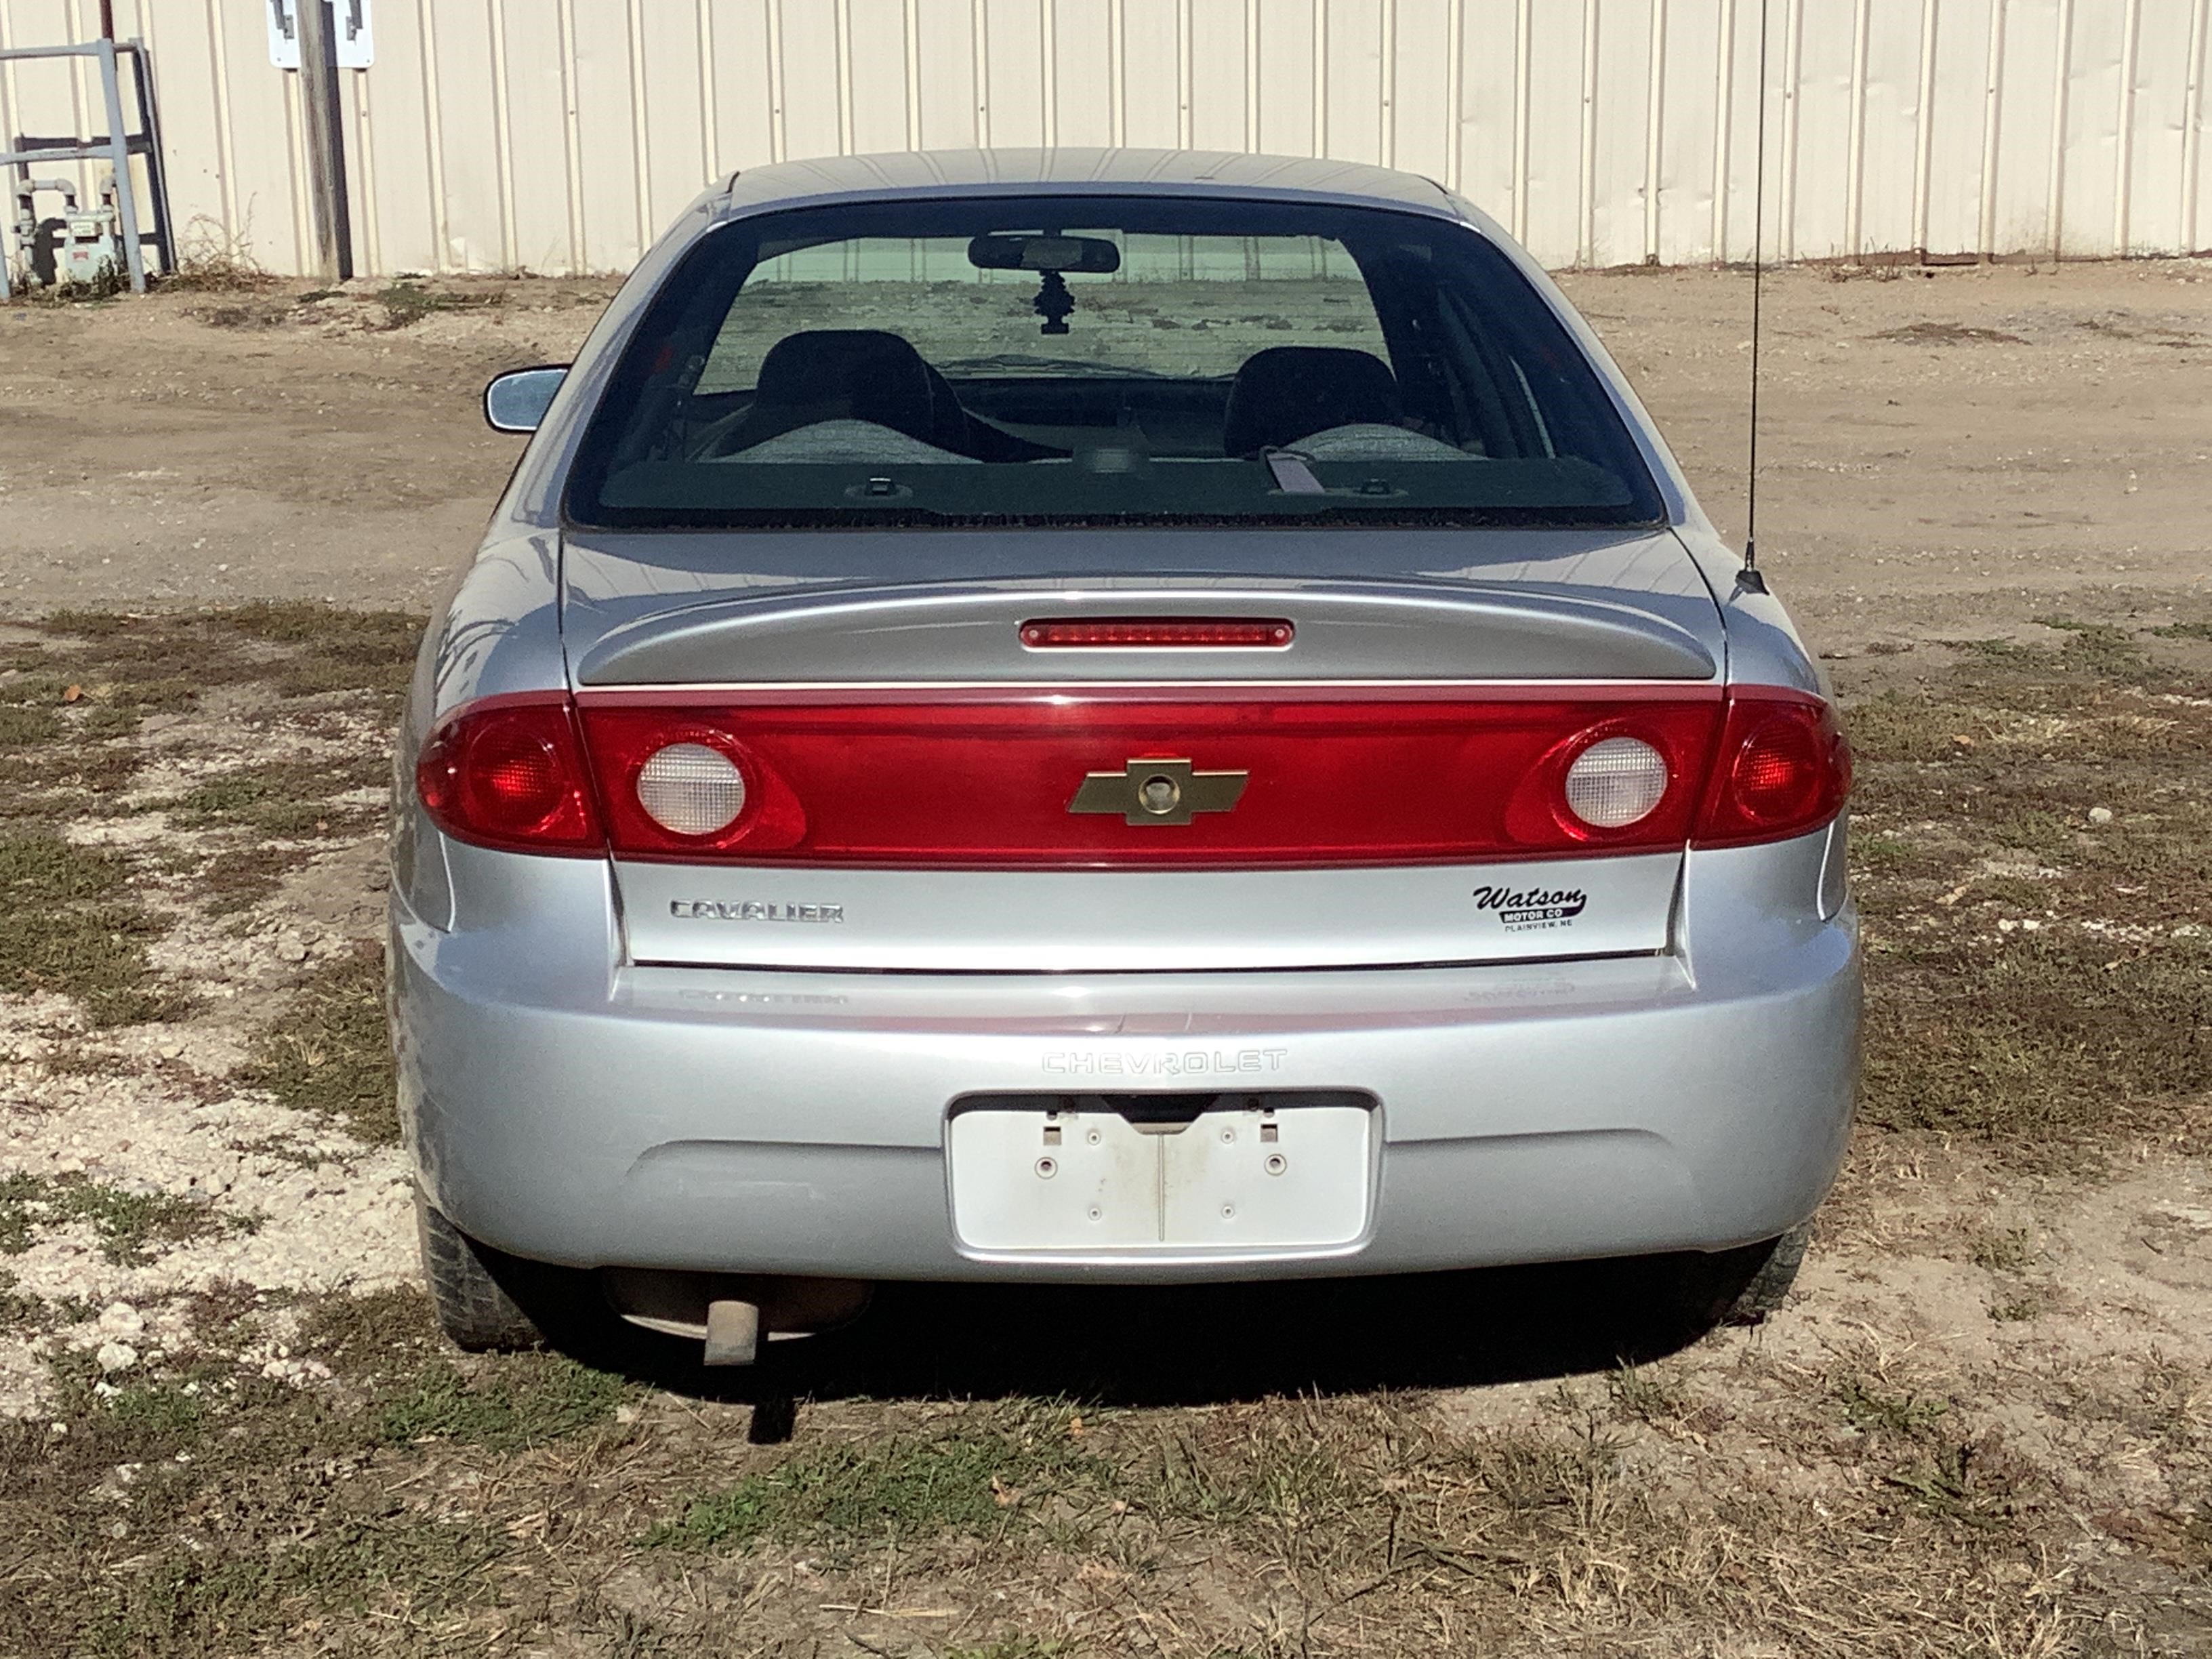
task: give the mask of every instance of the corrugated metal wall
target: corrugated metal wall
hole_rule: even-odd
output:
[[[356,262],[364,271],[622,269],[708,179],[780,158],[915,147],[1123,143],[1320,154],[1407,167],[1457,185],[1555,266],[1743,258],[1750,252],[1761,0],[374,0],[375,66],[343,75]],[[2212,241],[2212,184],[2203,167],[2209,0],[1767,0],[1769,252],[1790,258],[1923,250],[1938,255],[2057,251],[2069,257],[2191,251]],[[272,270],[299,270],[308,240],[297,78],[270,66],[263,0],[116,0],[118,31],[148,41],[159,87],[173,216],[187,238],[234,242]],[[84,70],[25,63],[0,74],[0,125],[8,134],[90,132],[99,98]],[[97,0],[0,0],[0,45],[87,38],[96,27]]]

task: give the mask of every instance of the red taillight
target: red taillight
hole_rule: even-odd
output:
[[[582,694],[580,712],[613,848],[623,855],[829,864],[1082,867],[1442,862],[1680,848],[1687,841],[1722,715],[1717,691],[1326,695],[1303,689],[1192,687],[1180,691],[1070,689],[927,693],[893,702],[863,696]],[[704,837],[676,836],[639,805],[636,784],[649,757],[683,742],[707,744],[732,757],[744,774],[745,805],[726,832]],[[1573,817],[1565,791],[1571,765],[1596,742],[1630,737],[1663,757],[1667,781],[1645,811],[1608,828]]]
[[[514,851],[789,863],[1060,866],[1376,864],[1551,858],[1778,841],[1819,829],[1839,811],[1850,787],[1850,749],[1825,702],[1782,689],[1553,695],[1533,690],[1358,696],[1260,687],[1140,691],[1091,687],[924,695],[896,702],[815,693],[801,702],[767,694],[585,693],[579,710],[562,693],[488,699],[449,715],[424,745],[416,775],[420,799],[438,825],[459,839]]]
[[[1777,689],[1756,688],[1732,693],[1719,753],[1695,838],[1702,845],[1740,844],[1784,839],[1817,828],[1836,817],[1852,784],[1850,747],[1828,703],[1805,695]]]
[[[1031,648],[1183,647],[1261,648],[1279,648],[1290,646],[1295,635],[1292,623],[1285,619],[1253,619],[1175,617],[1121,617],[1025,622],[1019,629],[1020,642]]]
[[[601,854],[605,848],[592,805],[569,701],[564,693],[489,698],[458,710],[442,721],[423,745],[416,771],[416,794],[440,829],[462,841],[510,850],[570,854]]]

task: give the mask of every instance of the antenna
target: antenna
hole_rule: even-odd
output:
[[[1754,214],[1748,447],[1747,487],[1747,528],[1743,565],[1737,580],[1739,588],[1762,593],[1768,591],[1763,574],[1758,570],[1756,548],[1759,434],[1759,407],[1764,252],[1764,200],[1766,116],[1768,96],[1768,33],[1769,0],[1759,0],[1759,66],[1755,129]]]

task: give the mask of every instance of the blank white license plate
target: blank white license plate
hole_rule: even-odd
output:
[[[985,1106],[955,1111],[947,1133],[955,1231],[973,1249],[1009,1251],[1320,1248],[1352,1243],[1365,1231],[1370,1185],[1371,1107],[1340,1095],[1301,1103],[1254,1107],[1232,1103],[1270,1097],[1232,1096],[1182,1126],[1139,1125],[1094,1097],[1072,1097],[1068,1110]]]

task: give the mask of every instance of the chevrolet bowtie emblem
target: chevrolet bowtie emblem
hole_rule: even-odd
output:
[[[1188,825],[1197,812],[1226,811],[1236,805],[1249,779],[1247,771],[1196,771],[1188,759],[1145,758],[1128,761],[1121,771],[1089,773],[1067,808],[1071,813],[1118,813],[1131,825]]]

